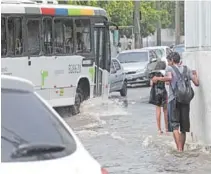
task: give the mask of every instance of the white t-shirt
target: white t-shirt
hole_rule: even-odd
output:
[[[167,93],[169,97],[169,84],[165,83],[165,88],[167,92]]]

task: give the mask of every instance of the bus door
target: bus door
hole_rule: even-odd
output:
[[[101,96],[103,91],[102,92],[103,84],[103,70],[105,69],[105,65],[106,53],[105,55],[106,49],[106,28],[103,24],[99,25],[95,24],[94,31],[94,35],[95,57],[95,69],[94,92],[94,96]]]

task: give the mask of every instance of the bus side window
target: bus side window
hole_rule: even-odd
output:
[[[73,20],[71,19],[68,19],[64,20],[64,25],[63,23],[64,31],[64,39],[65,37],[64,46],[64,51],[66,54],[70,54],[73,53],[74,49],[73,51],[74,46],[73,41],[74,41],[73,38]]]
[[[22,24],[22,19],[19,17],[9,17],[8,22],[8,37],[9,35],[8,42],[8,47],[9,45],[8,51],[8,55],[14,56],[18,56],[22,55],[23,51],[23,41]]]
[[[49,55],[53,54],[53,37],[52,22],[52,18],[44,18],[43,21],[43,44],[42,42],[43,46],[43,49],[44,55]]]
[[[54,22],[55,26],[54,24],[55,31],[54,36],[55,36],[54,41],[54,47],[56,54],[72,54],[73,52],[73,23],[72,19],[63,19],[59,18],[61,19],[55,19]]]
[[[40,28],[41,24],[40,26],[41,22],[40,19],[29,19],[27,23],[28,34],[27,39],[28,37],[28,50],[29,54],[33,56],[38,55],[39,55],[41,50],[40,43],[40,35],[41,31],[40,33],[41,26]]]
[[[7,52],[7,47],[6,32],[6,19],[3,17],[1,17],[1,56],[6,56]]]
[[[54,22],[54,45],[55,53],[58,54],[62,54],[64,53],[64,49],[63,45],[64,41],[63,32],[63,19],[55,19]]]
[[[91,27],[90,20],[88,19],[77,19],[75,20],[76,28],[76,52],[79,53],[87,53],[91,52],[91,41],[90,37],[91,38],[90,34],[92,33],[90,31]]]

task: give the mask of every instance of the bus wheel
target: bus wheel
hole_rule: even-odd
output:
[[[80,107],[83,100],[83,95],[82,91],[80,87],[78,87],[76,91],[75,99],[75,103],[72,107],[72,115],[76,115],[76,114],[80,113]]]

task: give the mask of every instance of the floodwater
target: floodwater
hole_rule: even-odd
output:
[[[211,174],[211,159],[210,150],[205,147],[190,143],[187,144],[185,152],[179,154],[175,149],[175,145],[171,135],[158,135],[155,119],[155,109],[152,105],[148,104],[149,92],[149,88],[142,87],[140,88],[132,88],[128,89],[128,97],[124,98],[120,97],[119,93],[113,93],[108,101],[102,100],[101,98],[88,100],[82,106],[81,114],[73,117],[64,117],[67,122],[74,130],[79,137],[86,148],[109,172],[109,174],[157,174],[179,174],[183,173],[188,174]]]

